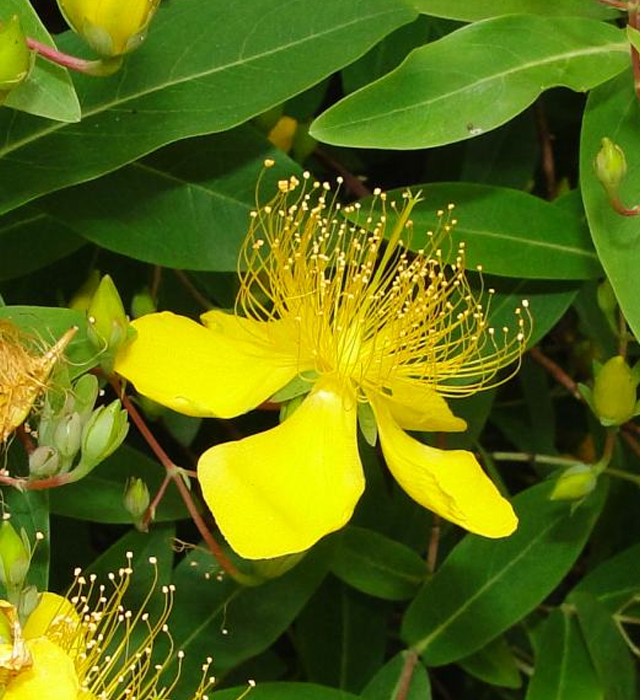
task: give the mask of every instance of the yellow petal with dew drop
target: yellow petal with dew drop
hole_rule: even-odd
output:
[[[517,528],[517,519],[511,506],[501,495],[470,452],[459,450],[441,450],[422,444],[408,435],[398,426],[385,402],[375,399],[373,403],[382,449],[389,469],[396,480],[409,496],[423,506],[470,531],[488,537],[495,538],[507,536]]]
[[[192,416],[230,418],[253,409],[290,381],[297,373],[296,360],[276,353],[260,339],[238,341],[221,333],[214,332],[187,318],[166,312],[142,316],[131,324],[138,336],[117,354],[114,371],[132,382],[140,393],[179,412]]]
[[[436,431],[450,432],[465,431],[467,426],[466,421],[454,415],[445,400],[432,389],[417,382],[399,379],[392,379],[386,384],[392,393],[385,401],[393,417],[400,427],[406,430],[438,432]]]
[[[10,681],[3,696],[3,700],[34,700],[38,699],[55,700],[77,700],[79,687],[78,680],[74,665],[70,657],[56,644],[45,637],[28,640],[27,645],[32,658],[32,666],[22,671]]]
[[[348,395],[329,378],[319,382],[294,414],[279,426],[262,433],[214,447],[204,453],[199,462],[198,473],[204,497],[212,511],[223,534],[235,551],[243,557],[252,559],[271,558],[306,550],[325,535],[342,527],[350,518],[364,488],[364,479],[357,446],[356,433],[357,410],[355,397]]]

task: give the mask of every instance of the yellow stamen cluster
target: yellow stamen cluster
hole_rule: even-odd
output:
[[[392,378],[424,384],[444,396],[461,396],[505,382],[508,377],[497,376],[500,369],[521,358],[531,327],[527,300],[515,311],[516,329],[493,329],[488,322],[489,305],[483,306],[480,293],[473,293],[466,275],[464,243],[453,254],[442,246],[450,246],[453,204],[439,214],[440,224],[436,232],[428,232],[426,247],[414,252],[409,249],[412,236],[411,211],[420,198],[406,193],[402,207],[388,201],[386,194],[376,189],[370,208],[364,209],[359,203],[343,207],[328,184],[314,181],[304,172],[302,185],[296,176],[279,183],[279,194],[265,206],[258,205],[238,263],[241,283],[236,310],[260,321],[276,321],[286,325],[297,344],[301,364],[312,362],[318,374],[333,374],[352,383],[362,401],[366,392],[389,393],[388,384]]]
[[[47,637],[67,652],[74,662],[80,686],[79,700],[168,700],[179,679],[184,653],[176,650],[167,622],[172,609],[175,589],[173,585],[161,587],[162,600],[161,611],[152,617],[147,609],[158,588],[158,571],[156,559],[152,557],[149,561],[153,571],[152,583],[137,613],[125,608],[124,599],[132,574],[132,553],[127,553],[127,566],[109,575],[109,585],[99,584],[95,575],[84,577],[79,570],[75,572],[75,582],[67,598],[78,612],[76,617],[63,610],[53,620],[46,633]],[[202,668],[202,676],[192,700],[208,700],[207,692],[216,680],[207,674],[212,661],[210,657]],[[176,670],[167,676],[166,671],[176,658]],[[157,650],[161,640],[162,652]]]
[[[14,430],[24,422],[40,394],[46,389],[52,370],[77,330],[73,328],[66,332],[58,342],[42,354],[35,351],[29,337],[10,321],[0,320],[0,446],[4,443]]]

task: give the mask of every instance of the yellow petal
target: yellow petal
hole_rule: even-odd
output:
[[[517,526],[517,519],[509,502],[503,498],[470,452],[459,450],[444,451],[425,445],[410,437],[397,425],[385,403],[375,400],[373,404],[383,453],[390,471],[407,494],[421,505],[472,532],[491,538],[503,537],[512,533]]]
[[[2,700],[34,700],[38,699],[55,700],[77,700],[79,686],[77,675],[71,658],[56,644],[45,637],[29,640],[27,646],[34,662],[30,669],[21,671],[8,685]]]
[[[179,412],[193,416],[231,418],[253,409],[294,378],[298,370],[296,359],[279,354],[259,339],[249,337],[241,342],[232,337],[228,338],[222,333],[214,332],[187,318],[166,312],[142,316],[131,324],[137,332],[137,337],[117,354],[115,371],[132,382],[140,393]]]
[[[358,453],[356,435],[356,405],[354,396],[346,395],[329,380],[321,380],[293,415],[280,425],[268,431],[238,441],[215,446],[203,454],[198,465],[198,473],[204,497],[212,511],[223,534],[235,551],[243,557],[253,559],[270,558],[306,550],[325,535],[342,527],[350,518],[364,487],[364,478]]]
[[[464,431],[467,427],[466,421],[454,415],[445,400],[432,389],[416,382],[400,379],[392,379],[387,385],[393,395],[384,398],[393,417],[400,427],[406,430],[425,431],[434,432],[438,431],[451,432]]]
[[[67,599],[54,593],[48,592],[42,592],[38,604],[27,620],[23,628],[23,635],[26,640],[44,636],[66,650],[73,659],[79,652],[84,651],[84,634],[81,627],[81,621],[75,606]]]

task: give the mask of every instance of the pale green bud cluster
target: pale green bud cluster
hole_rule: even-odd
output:
[[[7,515],[5,515],[0,526],[0,583],[4,586],[7,600],[18,609],[20,616],[24,619],[35,607],[38,600],[38,593],[35,587],[27,584],[27,578],[36,545],[32,546],[25,530],[21,527],[19,535],[11,523]],[[0,643],[4,639],[6,631],[0,624]],[[36,544],[44,538],[43,533],[36,533]]]
[[[617,197],[619,188],[626,175],[627,169],[626,158],[623,150],[609,138],[604,137],[601,142],[601,147],[594,161],[594,168],[596,175],[610,197]]]
[[[124,501],[125,508],[131,515],[137,529],[141,531],[146,531],[149,527],[144,523],[143,518],[150,504],[150,495],[149,490],[145,482],[141,478],[133,477],[129,479],[125,488]],[[151,519],[155,514],[151,513]]]
[[[74,481],[84,476],[116,450],[122,443],[128,431],[127,413],[121,407],[120,400],[115,400],[106,406],[94,407],[99,394],[98,379],[93,375],[87,374],[79,378],[63,396],[53,393],[47,396],[38,429],[38,447],[29,456],[29,466],[31,477],[45,478],[60,474],[69,474],[69,481]]]

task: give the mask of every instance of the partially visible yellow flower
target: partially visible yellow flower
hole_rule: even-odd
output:
[[[107,57],[118,56],[134,50],[143,42],[149,24],[161,0],[58,0],[58,4],[63,15],[74,31],[81,35],[98,54]]]
[[[14,608],[4,601],[0,601],[0,610],[5,616],[4,624],[0,624],[0,682],[5,688],[3,700],[163,700],[169,700],[179,677],[183,654],[177,651],[178,670],[171,681],[164,675],[176,651],[166,622],[173,605],[174,587],[163,586],[164,606],[155,620],[145,611],[158,584],[156,559],[150,558],[154,573],[153,583],[138,613],[127,610],[123,601],[132,573],[130,552],[127,566],[112,574],[108,584],[99,584],[94,574],[87,579],[77,572],[74,586],[66,598],[46,591],[42,594],[38,605],[21,628]],[[207,675],[212,659],[208,659],[192,700],[207,700],[206,692],[215,681]],[[165,641],[160,657],[154,646],[160,639]]]
[[[4,443],[14,430],[25,421],[40,394],[45,390],[51,373],[55,365],[60,359],[65,349],[77,331],[77,328],[71,328],[50,348],[41,355],[30,346],[28,337],[10,321],[0,319],[0,446]]]
[[[284,388],[308,394],[294,414],[272,430],[211,448],[202,455],[197,468],[203,494],[225,538],[245,558],[268,558],[302,551],[349,520],[365,486],[356,433],[359,407],[371,406],[387,466],[403,489],[417,502],[469,530],[490,537],[508,536],[518,524],[513,510],[484,473],[472,453],[460,450],[443,451],[418,442],[403,431],[462,431],[466,422],[452,414],[444,398],[468,395],[503,381],[498,370],[521,357],[529,329],[519,308],[515,332],[488,327],[487,313],[466,282],[462,246],[452,264],[445,264],[441,246],[449,244],[449,222],[429,237],[425,249],[413,254],[406,246],[411,232],[410,213],[418,198],[409,196],[400,211],[378,191],[377,198],[385,213],[378,218],[357,204],[342,210],[327,186],[310,180],[307,172],[302,188],[296,178],[279,182],[280,194],[252,214],[250,230],[239,259],[241,286],[234,316],[215,310],[201,316],[204,326],[168,312],[144,316],[133,323],[138,337],[117,356],[116,371],[133,382],[139,392],[178,411],[195,416],[234,417],[254,408]]]

